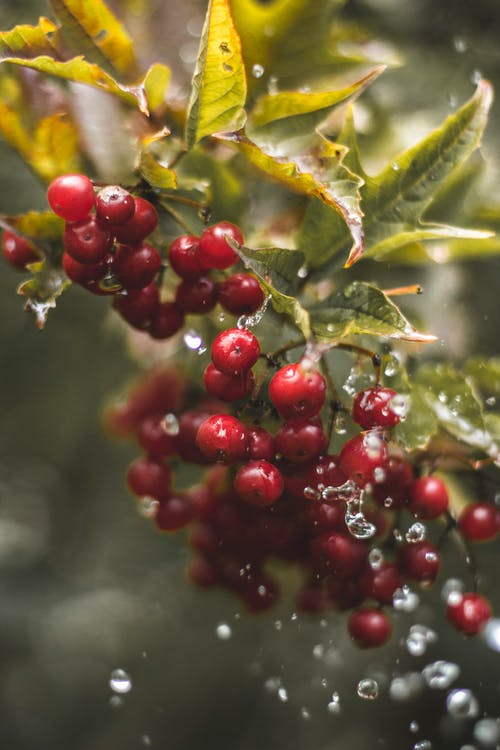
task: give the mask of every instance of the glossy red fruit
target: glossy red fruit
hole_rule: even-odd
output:
[[[276,446],[278,453],[282,455],[285,459],[294,463],[303,463],[308,462],[317,457],[327,448],[327,442],[321,425],[313,422],[299,422],[284,424],[276,435]]]
[[[13,232],[4,230],[2,240],[2,249],[5,260],[12,266],[20,270],[24,270],[27,264],[35,262],[40,259],[39,256],[31,244],[26,240]]]
[[[383,604],[392,605],[395,591],[403,585],[403,579],[396,565],[391,563],[384,563],[376,569],[369,566],[362,575],[360,581],[360,586],[366,597],[374,600]]]
[[[168,497],[160,501],[154,519],[156,527],[161,531],[171,532],[176,531],[187,526],[193,519],[193,510],[188,498],[183,494],[179,493]]]
[[[130,219],[116,228],[116,237],[119,242],[128,245],[136,245],[140,243],[144,240],[156,229],[158,222],[158,215],[156,210],[152,203],[147,200],[140,197],[134,197],[134,213]]]
[[[489,602],[483,597],[478,594],[472,593],[464,593],[458,602],[448,605],[446,614],[449,621],[453,626],[461,632],[467,635],[476,635],[481,631],[492,616],[492,612]]]
[[[233,274],[222,283],[219,288],[219,302],[226,311],[236,315],[251,314],[260,308],[265,299],[264,294],[256,278],[249,274],[241,273],[239,274]]]
[[[138,497],[149,497],[159,500],[161,500],[170,494],[172,473],[169,467],[155,460],[149,458],[141,457],[132,462],[128,470],[126,478],[130,491]]]
[[[410,488],[414,478],[412,465],[404,457],[395,455],[390,457],[385,469],[385,480],[372,485],[372,495],[377,504],[389,510],[394,510],[402,508],[408,501],[410,493]]]
[[[140,424],[137,431],[137,438],[141,447],[149,457],[158,460],[171,455],[176,452],[176,436],[168,434],[166,430],[165,415],[147,416]]]
[[[500,531],[500,510],[492,504],[484,502],[472,503],[465,508],[460,515],[458,520],[458,524],[460,531],[465,538],[471,541],[488,541],[497,537]]]
[[[50,207],[54,212],[68,222],[74,222],[79,221],[87,217],[94,205],[94,192],[92,183],[85,175],[70,173],[58,177],[53,180],[48,187],[47,196]]]
[[[216,565],[211,561],[203,557],[197,557],[190,561],[187,571],[188,578],[195,584],[203,588],[207,588],[212,587],[220,583],[220,574]]]
[[[313,541],[312,550],[313,556],[322,566],[326,572],[331,572],[340,578],[349,579],[358,577],[365,568],[368,555],[368,548],[365,542],[343,533],[325,533]]]
[[[378,431],[374,430],[354,436],[345,443],[340,454],[340,465],[345,474],[362,488],[368,484],[374,486],[385,479],[389,460],[387,446],[382,436]]]
[[[89,216],[79,221],[66,225],[63,238],[64,247],[67,253],[81,263],[95,264],[103,260],[112,247],[113,239],[110,231],[99,225],[95,216]]]
[[[390,621],[386,615],[380,610],[372,608],[362,608],[353,612],[348,621],[348,630],[351,637],[358,646],[365,648],[379,647],[388,641],[390,637],[392,629]]]
[[[376,386],[357,393],[353,401],[352,416],[355,422],[365,429],[370,429],[376,427],[393,427],[401,421],[401,406],[404,411],[404,400],[393,389]],[[401,399],[401,404],[397,403]]]
[[[312,501],[308,506],[304,515],[305,520],[311,530],[315,534],[320,534],[324,532],[331,532],[336,531],[347,532],[345,521],[345,506],[342,502],[332,503],[320,501]]]
[[[408,577],[419,582],[428,584],[434,582],[438,574],[440,565],[440,555],[438,549],[428,542],[422,541],[414,543],[406,543],[401,546],[398,551],[398,567],[400,571]]]
[[[231,376],[224,373],[217,369],[211,362],[207,367],[204,373],[203,379],[205,387],[208,393],[226,402],[232,402],[246,397],[251,393],[254,383],[254,377],[251,370],[235,376]]]
[[[189,280],[195,279],[204,274],[205,270],[200,260],[199,253],[199,239],[195,236],[185,234],[178,237],[170,244],[168,251],[168,258],[171,266],[175,273],[184,279]]]
[[[248,435],[246,427],[237,418],[224,414],[217,414],[209,417],[200,425],[196,437],[196,445],[209,459],[226,463],[233,463],[245,457],[248,444]]]
[[[150,322],[148,330],[152,338],[160,340],[169,338],[178,332],[184,324],[184,314],[180,311],[175,303],[169,302],[164,302],[159,304]]]
[[[279,370],[273,377],[269,384],[269,395],[272,403],[280,415],[289,422],[299,420],[309,419],[319,414],[324,404],[326,391],[326,382],[322,375],[316,370],[306,368],[299,363],[287,365]]]
[[[256,460],[260,459],[264,459],[268,461],[273,461],[276,452],[275,439],[267,430],[258,426],[250,426],[248,429],[248,458]]]
[[[235,490],[242,499],[249,503],[262,507],[271,505],[277,501],[281,495],[284,489],[284,485],[283,478],[279,470],[276,466],[265,460],[255,460],[249,462],[241,467],[238,471],[235,478],[234,483]]]
[[[202,451],[196,444],[196,437],[200,426],[208,417],[213,415],[212,410],[201,408],[186,410],[179,418],[179,430],[177,438],[177,449],[179,454],[183,461],[204,465],[212,462],[212,458]]]
[[[321,614],[326,612],[331,606],[330,598],[323,583],[313,581],[303,586],[299,591],[296,598],[296,603],[297,607],[300,611],[312,614]]]
[[[217,224],[207,228],[200,237],[199,254],[203,266],[207,269],[226,269],[233,265],[238,260],[238,256],[226,240],[227,236],[239,244],[243,244],[244,240],[242,233],[235,225],[228,222],[221,222]]]
[[[448,509],[449,499],[447,489],[445,484],[439,477],[433,476],[424,476],[414,480],[410,488],[410,493],[408,505],[411,512],[417,517],[422,519],[429,520],[436,518],[443,514]]]
[[[159,253],[151,244],[143,242],[141,245],[133,247],[125,245],[119,246],[114,256],[113,263],[113,273],[126,290],[140,289],[150,284],[154,279],[161,267],[161,258]]]
[[[63,253],[62,260],[62,267],[68,277],[72,281],[81,285],[86,286],[90,284],[98,282],[106,273],[106,264],[103,262],[96,264],[83,264],[74,259],[67,253]]]
[[[217,285],[213,280],[206,276],[201,277],[189,280],[183,280],[177,287],[175,299],[176,304],[181,311],[187,314],[200,314],[208,312],[214,308],[217,302]]]
[[[96,215],[100,221],[111,226],[118,226],[123,224],[133,217],[135,210],[135,203],[134,198],[128,191],[117,185],[109,185],[100,190],[97,194],[96,199]]]
[[[329,490],[342,486],[347,481],[347,477],[340,467],[339,457],[335,455],[325,455],[320,457],[307,467],[305,478],[306,486],[319,494],[327,496],[323,499],[335,500],[335,493]],[[304,496],[308,499],[318,499],[310,492]]]
[[[253,333],[246,329],[232,328],[221,332],[215,339],[212,345],[211,355],[213,364],[217,369],[226,374],[232,376],[239,375],[249,370],[258,360],[260,353],[260,345]]]
[[[159,305],[159,291],[156,283],[153,282],[140,290],[131,290],[124,294],[116,294],[113,300],[113,307],[121,316],[125,320],[134,327],[141,329],[147,328],[157,312]]]

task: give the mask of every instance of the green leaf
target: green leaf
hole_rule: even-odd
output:
[[[431,439],[438,433],[438,421],[434,412],[428,405],[420,388],[417,386],[412,388],[409,393],[404,395],[407,397],[408,409],[404,419],[394,430],[393,435],[396,441],[409,451],[413,450],[426,448]]]
[[[463,375],[448,364],[439,363],[425,364],[416,374],[415,380],[424,401],[433,412],[440,426],[455,437],[470,446],[487,452],[491,448],[492,440],[484,421],[480,402],[469,382]]]
[[[57,299],[71,284],[61,268],[52,264],[48,258],[44,260],[29,265],[29,269],[33,275],[30,279],[22,283],[18,289],[18,294],[28,297],[24,308],[35,316],[37,325],[40,330],[44,328],[46,323],[48,314],[51,309],[55,308]]]
[[[103,0],[50,0],[51,6],[56,16],[61,23],[61,33],[72,51],[81,54],[89,61],[108,68],[122,76],[134,77],[138,71],[132,40],[124,28]]]
[[[494,357],[486,359],[479,357],[472,357],[466,361],[464,368],[465,373],[475,382],[480,389],[499,398],[500,396],[500,357]]]
[[[399,245],[408,243],[419,237],[423,239],[470,235],[469,231],[433,224],[426,224],[421,217],[438,189],[457,166],[466,159],[478,145],[485,126],[492,98],[491,86],[482,80],[473,97],[441,126],[416,145],[396,158],[375,178],[363,175],[366,183],[360,187],[361,207],[365,215],[364,223],[366,255],[378,259]],[[336,267],[348,248],[349,237],[346,229],[334,214],[317,201],[312,201],[306,212],[299,236],[298,244],[301,249],[313,244],[317,249],[315,267]],[[474,238],[479,239],[488,235],[483,234]],[[346,163],[353,168],[347,157]]]
[[[246,78],[241,51],[241,44],[232,19],[228,0],[210,0],[208,8],[192,83],[192,88],[188,111],[185,136],[188,149],[204,137],[223,131],[237,130],[243,126],[245,118],[244,108],[246,97]]]
[[[270,154],[247,137],[243,132],[217,136],[222,141],[233,144],[251,164],[264,173],[292,191],[311,197],[316,197],[324,204],[337,212],[339,222],[346,232],[350,232],[353,243],[350,251],[349,258],[357,257],[362,253],[364,240],[361,213],[359,206],[359,188],[362,181],[342,164],[346,152],[344,148],[319,135],[314,153],[296,157],[292,160]],[[308,244],[307,248],[301,247],[308,263],[314,267],[315,247]]]
[[[38,212],[36,211],[31,211],[24,214],[5,218],[5,222],[15,230],[46,253],[50,253],[55,248],[58,252],[59,257],[62,253],[62,238],[65,222],[51,211]]]
[[[149,112],[153,111],[164,104],[168,87],[171,79],[171,70],[167,66],[160,63],[154,63],[148,70],[143,80],[143,86]]]
[[[320,303],[307,308],[310,314],[312,332],[322,340],[333,341],[353,335],[366,334],[423,343],[435,341],[436,337],[418,332],[403,315],[397,306],[378,288],[364,282],[354,282],[343,290],[335,291]]]
[[[143,151],[140,156],[138,168],[141,175],[152,187],[160,189],[177,189],[177,177],[175,171],[163,165],[155,158],[153,154],[148,151]]]
[[[59,44],[59,29],[48,18],[41,17],[37,26],[29,25],[25,24],[17,26],[11,30],[4,31],[0,31],[0,55],[2,58],[7,57],[34,57],[42,55],[58,56]]]

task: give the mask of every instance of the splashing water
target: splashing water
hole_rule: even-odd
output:
[[[253,65],[252,70],[252,76],[257,79],[261,78],[264,74],[265,70],[263,66],[257,63]]]
[[[376,680],[369,678],[364,679],[360,680],[357,686],[357,693],[359,697],[365,700],[373,700],[377,698],[379,694],[379,686]]]
[[[409,528],[405,534],[405,538],[408,543],[415,543],[420,542],[424,540],[426,536],[426,529],[425,525],[420,522],[414,522]]]
[[[240,316],[237,322],[237,328],[240,329],[251,328],[258,325],[262,321],[263,317],[272,298],[271,295],[267,295],[264,300],[261,306],[251,315],[244,315]]]
[[[384,562],[384,556],[382,550],[375,547],[370,550],[368,557],[368,562],[370,566],[373,570],[379,570],[382,566]]]
[[[460,676],[460,669],[458,665],[451,662],[447,662],[443,660],[438,660],[426,666],[422,671],[422,675],[429,688],[439,690],[446,689]]]
[[[202,353],[206,350],[206,346],[205,348],[202,336],[196,330],[192,329],[188,329],[183,336],[183,340],[188,349]]]
[[[416,624],[411,626],[405,642],[406,646],[406,649],[410,655],[418,657],[422,655],[426,652],[428,645],[437,641],[437,634],[431,629],[423,625]]]
[[[333,692],[330,700],[327,706],[329,713],[335,714],[339,714],[341,710],[340,699],[339,692]]]
[[[449,714],[456,718],[475,718],[479,713],[479,705],[477,700],[473,694],[469,689],[456,689],[449,692],[446,699],[446,706]]]
[[[414,592],[405,584],[400,588],[396,589],[393,596],[393,605],[396,610],[407,612],[413,612],[418,606],[420,601],[418,595]]]

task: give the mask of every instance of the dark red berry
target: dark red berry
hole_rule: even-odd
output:
[[[339,611],[347,611],[359,606],[364,602],[365,597],[360,587],[357,579],[339,579],[336,575],[332,575],[327,578],[327,591],[332,605]]]
[[[380,567],[376,568],[368,567],[360,579],[360,586],[366,597],[377,601],[384,604],[392,605],[395,591],[403,585],[403,579],[396,565],[389,563],[383,563]]]
[[[297,607],[300,611],[312,614],[321,614],[327,611],[331,607],[330,599],[324,585],[321,583],[313,581],[303,586],[299,591],[296,599]]]
[[[500,533],[500,510],[491,504],[484,502],[472,503],[465,508],[460,515],[458,520],[458,524],[460,531],[465,538],[471,541],[488,541],[493,539]]]
[[[274,437],[265,429],[257,426],[248,427],[248,455],[249,459],[264,459],[271,462],[275,456],[276,450]]]
[[[238,494],[242,499],[251,504],[263,507],[271,505],[277,501],[283,492],[284,486],[283,478],[279,470],[276,466],[265,460],[254,460],[242,466],[237,473],[234,482],[234,486]]]
[[[223,401],[232,402],[243,398],[247,396],[251,393],[254,383],[254,377],[251,370],[236,376],[231,376],[224,373],[217,369],[213,364],[209,364],[206,369],[203,378],[204,384],[207,392]]]
[[[176,531],[188,525],[193,519],[193,510],[188,498],[182,494],[176,494],[161,500],[154,517],[154,521],[157,528],[161,531]]]
[[[244,605],[248,611],[254,613],[265,612],[275,605],[279,597],[279,588],[277,582],[264,572],[256,575],[252,575],[244,584],[241,589],[240,593]]]
[[[256,278],[248,274],[241,273],[239,274],[233,274],[222,283],[219,288],[219,302],[225,310],[236,315],[251,314],[260,308],[264,301],[264,294]]]
[[[164,415],[146,417],[141,423],[137,431],[137,438],[140,445],[150,458],[161,459],[175,453],[176,449],[176,436],[168,434],[166,430],[165,419]]]
[[[386,615],[380,610],[372,608],[364,608],[356,610],[352,613],[348,621],[348,630],[351,637],[356,644],[363,648],[379,647],[388,641],[392,630],[390,621]]]
[[[448,604],[446,615],[448,619],[453,626],[461,632],[467,635],[475,635],[479,633],[490,619],[492,615],[491,608],[488,601],[483,597],[474,593],[464,593],[461,597],[458,602]]]
[[[66,253],[63,253],[62,260],[62,267],[68,277],[74,282],[86,286],[97,282],[106,274],[106,264],[103,262],[96,264],[83,264],[79,262]]]
[[[269,385],[269,394],[271,401],[278,412],[286,421],[303,420],[316,416],[321,410],[325,402],[326,382],[322,375],[316,370],[306,368],[299,363],[287,365],[279,370],[272,378]]]
[[[376,427],[393,427],[401,421],[401,406],[395,402],[401,398],[403,410],[404,408],[404,403],[401,397],[393,389],[376,386],[357,393],[354,399],[352,410],[352,416],[354,420],[365,429],[370,429]]]
[[[218,292],[216,283],[206,276],[201,277],[189,280],[183,280],[177,287],[175,300],[178,307],[183,313],[200,314],[205,313],[213,309],[217,302],[217,296]]]
[[[187,574],[190,580],[195,584],[203,588],[207,588],[212,587],[220,583],[220,575],[216,565],[212,562],[203,557],[196,557],[189,564]]]
[[[124,245],[119,247],[114,255],[113,266],[113,273],[125,289],[140,289],[148,285],[153,281],[161,266],[161,258],[159,252],[151,245],[145,242],[136,247],[132,247]]]
[[[158,215],[154,206],[148,201],[140,197],[134,197],[134,212],[131,218],[116,228],[116,237],[119,242],[128,245],[136,245],[140,243],[154,231],[158,223]]]
[[[413,543],[406,543],[401,546],[398,551],[398,568],[408,577],[419,582],[428,584],[434,582],[439,571],[440,563],[440,554],[436,547],[425,541]]]
[[[310,500],[325,494],[325,499],[335,499],[335,493],[331,492],[331,488],[336,488],[342,486],[347,481],[347,477],[340,467],[339,457],[334,455],[326,455],[319,458],[307,467],[304,479],[306,487],[313,491],[305,494],[304,497]],[[312,493],[317,492],[317,497]]]
[[[47,195],[49,204],[52,210],[66,221],[71,222],[79,221],[87,217],[94,205],[94,192],[92,183],[84,174],[65,174],[54,179],[50,184],[48,188]]]
[[[154,282],[139,290],[131,290],[124,294],[119,294],[114,297],[113,302],[113,307],[121,316],[125,320],[132,326],[140,329],[147,328],[157,311],[159,304],[159,291],[157,286]]]
[[[255,364],[259,357],[260,353],[260,347],[257,338],[247,329],[232,328],[221,332],[215,339],[212,345],[212,361],[215,367],[222,372],[232,376],[239,375],[247,371]]]
[[[397,455],[390,457],[385,469],[385,479],[372,485],[372,494],[375,501],[381,506],[389,510],[394,510],[402,508],[408,500],[410,492],[410,488],[414,477],[412,465],[403,457]]]
[[[177,449],[179,454],[184,461],[199,464],[207,464],[213,460],[199,449],[196,443],[196,437],[199,427],[207,418],[213,414],[212,410],[201,408],[184,411],[179,418],[179,431],[177,437]]]
[[[385,480],[388,463],[388,455],[386,443],[380,433],[374,430],[353,437],[344,444],[340,454],[340,466],[347,476],[353,481],[363,487],[369,484],[374,485]]]
[[[339,577],[347,579],[356,578],[365,568],[368,555],[368,547],[364,542],[344,533],[325,533],[314,540],[312,550],[314,558],[319,562],[326,571],[330,571]]]
[[[276,437],[276,447],[279,454],[289,461],[296,463],[301,463],[310,461],[320,455],[326,448],[327,442],[321,424],[307,422],[286,424],[278,431]]]
[[[209,417],[200,425],[196,437],[196,445],[209,459],[226,463],[232,463],[245,457],[248,443],[248,434],[245,426],[237,418],[223,414],[217,414]]]
[[[200,260],[198,251],[199,245],[199,239],[191,235],[181,235],[174,240],[170,245],[168,251],[168,256],[171,267],[181,278],[188,280],[195,279],[204,274],[205,269]]]
[[[148,330],[152,337],[159,340],[169,338],[179,331],[182,327],[184,323],[184,314],[180,311],[175,303],[169,302],[164,302],[159,304],[150,322]]]
[[[138,497],[150,497],[159,500],[168,496],[171,486],[171,471],[169,467],[152,459],[143,457],[135,460],[130,466],[127,473],[127,483],[131,492]]]
[[[2,247],[4,257],[7,262],[14,267],[23,271],[27,264],[35,262],[40,259],[37,253],[31,244],[26,240],[13,232],[7,230],[3,232]]]
[[[449,500],[446,485],[439,477],[431,476],[424,476],[414,480],[410,488],[409,509],[416,517],[428,520],[436,518],[443,514],[447,510]]]
[[[103,260],[111,248],[113,243],[113,239],[110,231],[99,225],[95,216],[89,216],[79,221],[66,226],[63,239],[65,249],[68,254],[81,263],[95,264]]]
[[[241,231],[234,225],[228,222],[221,222],[206,229],[200,237],[199,254],[203,266],[207,269],[226,269],[233,265],[238,260],[238,256],[226,240],[226,236],[242,245],[244,240]]]
[[[305,519],[312,531],[316,534],[325,532],[342,531],[347,531],[345,520],[345,506],[342,502],[333,503],[318,501],[312,501],[305,512]]]
[[[122,225],[133,217],[135,210],[135,202],[133,196],[127,191],[121,187],[116,185],[110,185],[102,189],[97,193],[96,200],[96,215],[101,222],[104,222],[112,226]]]

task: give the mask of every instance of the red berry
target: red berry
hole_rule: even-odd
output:
[[[79,262],[66,253],[63,253],[62,260],[62,267],[68,277],[74,282],[87,287],[88,285],[99,281],[106,274],[106,266],[105,262],[94,264],[83,264]]]
[[[385,468],[385,478],[382,482],[378,482],[372,486],[372,493],[373,497],[378,504],[389,510],[394,510],[402,508],[409,498],[410,488],[414,477],[412,465],[405,459],[398,455],[390,456],[388,463]]]
[[[51,208],[56,214],[62,217],[65,221],[72,222],[80,221],[86,217],[94,206],[94,192],[92,183],[84,174],[65,174],[56,178],[50,183],[47,193],[48,201]]]
[[[495,538],[500,533],[500,510],[491,504],[486,502],[469,504],[462,512],[458,520],[458,524],[460,531],[465,538],[471,541],[488,541]]]
[[[388,455],[386,443],[380,433],[374,430],[353,437],[344,444],[340,454],[340,465],[342,469],[349,478],[361,486],[366,486],[367,484],[376,485],[378,481],[382,482],[386,477],[388,462]]]
[[[231,376],[224,373],[217,369],[213,364],[209,364],[206,369],[203,378],[205,387],[208,393],[226,402],[232,402],[243,398],[247,396],[251,393],[254,382],[254,377],[251,370],[236,376]]]
[[[131,219],[135,211],[135,204],[134,197],[127,191],[121,187],[116,185],[111,185],[105,187],[97,193],[96,200],[96,214],[99,220],[113,226],[121,225]]]
[[[440,555],[438,550],[431,543],[424,541],[404,544],[399,548],[398,555],[398,568],[408,577],[419,582],[428,584],[434,582],[437,576],[440,565]]]
[[[219,302],[225,310],[236,315],[251,314],[260,308],[264,301],[264,294],[256,278],[248,274],[242,273],[232,275],[221,284],[219,288]]]
[[[284,486],[283,478],[279,470],[276,466],[265,460],[254,460],[242,466],[237,473],[234,482],[234,486],[239,496],[248,503],[262,507],[271,505],[277,501],[283,492]]]
[[[364,572],[360,580],[360,585],[366,597],[373,599],[384,604],[392,605],[393,601],[394,592],[403,585],[403,579],[396,565],[389,563],[384,563],[377,569],[370,567]]]
[[[221,222],[206,229],[200,237],[199,254],[203,266],[207,269],[226,269],[234,264],[238,260],[238,256],[226,240],[226,236],[242,245],[244,240],[241,231],[234,225],[228,222]]]
[[[347,580],[338,578],[334,575],[327,578],[327,589],[331,603],[337,610],[342,611],[350,610],[355,607],[359,607],[364,601],[365,597],[360,587],[357,579],[353,579]]]
[[[113,264],[113,271],[116,277],[119,281],[127,290],[132,289],[140,289],[148,285],[153,281],[161,266],[161,258],[159,253],[151,244],[143,242],[140,246],[134,247],[124,245],[119,247],[114,255]]]
[[[474,593],[464,593],[459,601],[448,605],[447,610],[447,617],[451,624],[461,632],[467,635],[476,635],[482,630],[492,615],[491,608],[488,601],[483,597]]]
[[[131,492],[138,497],[150,497],[160,500],[168,496],[171,486],[171,471],[169,467],[150,458],[138,458],[130,466],[127,473],[127,483]]]
[[[255,460],[260,459],[264,459],[271,462],[275,456],[276,450],[274,437],[266,430],[257,426],[248,427],[248,457]]]
[[[212,345],[212,361],[215,367],[225,374],[235,376],[243,373],[249,370],[258,360],[260,353],[260,347],[257,338],[247,329],[232,328],[221,332],[215,339]]]
[[[247,451],[248,434],[245,426],[237,418],[223,414],[217,414],[209,417],[200,425],[196,437],[196,444],[205,455],[214,461],[220,461],[226,463],[230,463],[243,459]]]
[[[308,487],[315,491],[320,495],[326,490],[327,494],[329,488],[341,487],[348,479],[340,467],[339,457],[334,455],[326,455],[317,459],[312,465],[308,466],[305,476],[306,487]]]
[[[116,237],[118,241],[127,245],[136,245],[140,243],[154,231],[158,223],[158,215],[154,206],[148,201],[140,197],[134,197],[134,212],[131,218],[116,228]]]
[[[351,614],[348,623],[348,630],[351,637],[357,645],[363,648],[379,647],[388,641],[392,632],[391,624],[388,618],[384,613],[377,609],[371,608],[363,608],[355,611]]]
[[[161,500],[155,515],[154,519],[156,527],[161,531],[176,531],[188,525],[193,519],[193,510],[188,498],[182,494],[177,494]]]
[[[134,327],[141,329],[148,327],[151,321],[157,312],[159,305],[159,291],[157,286],[154,282],[143,288],[138,290],[131,290],[124,294],[117,294],[113,300],[113,307],[121,316],[125,320]]]
[[[334,504],[327,502],[313,501],[306,510],[305,517],[312,531],[316,533],[339,531],[346,531],[345,516],[345,505],[339,502]]]
[[[263,612],[268,610],[274,606],[279,597],[279,589],[278,585],[274,579],[263,573],[257,575],[253,575],[245,582],[240,592],[243,602],[248,611],[255,613]]]
[[[297,423],[285,424],[279,431],[276,436],[276,444],[277,450],[286,460],[296,463],[308,462],[321,454],[326,449],[326,439],[321,424],[307,422],[302,423]]]
[[[272,403],[282,417],[288,421],[308,419],[317,415],[321,410],[325,402],[326,382],[322,375],[316,370],[303,368],[300,363],[287,365],[279,370],[272,378],[269,385],[269,395]]]
[[[169,302],[164,302],[159,304],[152,318],[148,329],[151,336],[155,339],[164,339],[169,338],[179,331],[182,327],[184,323],[184,314],[180,311],[175,303]]]
[[[171,267],[181,278],[189,280],[195,279],[202,275],[205,270],[200,260],[198,251],[199,245],[199,239],[191,235],[181,235],[174,240],[170,245],[168,251],[168,256]]]
[[[330,602],[328,594],[324,587],[321,583],[317,583],[313,581],[303,586],[299,591],[296,599],[297,607],[300,611],[312,614],[321,614],[327,611],[330,607]]]
[[[3,233],[2,246],[3,254],[5,259],[9,264],[18,269],[23,270],[27,264],[35,262],[40,259],[37,253],[31,244],[26,240],[13,232],[6,230]]]
[[[165,428],[164,415],[146,417],[140,424],[137,431],[137,438],[140,445],[150,458],[160,459],[175,453],[176,449],[176,436],[168,434]]]
[[[352,411],[352,416],[354,420],[365,429],[370,429],[376,427],[392,427],[398,424],[401,420],[401,414],[394,408],[395,398],[400,398],[395,390],[376,386],[357,393],[354,399]]]
[[[68,254],[81,263],[95,264],[103,260],[111,248],[113,243],[113,239],[110,231],[99,225],[95,216],[89,216],[79,221],[66,225],[63,240],[65,249]]]
[[[179,417],[179,431],[177,437],[177,449],[179,454],[184,461],[203,465],[211,462],[211,458],[201,451],[195,442],[198,430],[201,425],[213,412],[208,409],[199,408],[186,411]]]
[[[190,580],[195,584],[203,588],[213,587],[220,582],[220,575],[216,565],[212,562],[203,557],[198,557],[190,561],[188,568],[187,573]]]
[[[211,279],[206,276],[201,277],[189,280],[184,280],[177,286],[175,301],[179,309],[184,313],[200,314],[211,311],[216,304],[218,291],[217,286]]]
[[[368,547],[364,542],[344,533],[325,533],[313,541],[313,556],[322,564],[326,571],[330,571],[340,578],[349,579],[357,577],[365,569],[368,553]]]
[[[428,520],[436,518],[443,514],[447,510],[449,500],[446,485],[440,478],[433,476],[426,476],[415,479],[410,488],[409,509],[416,517]]]

